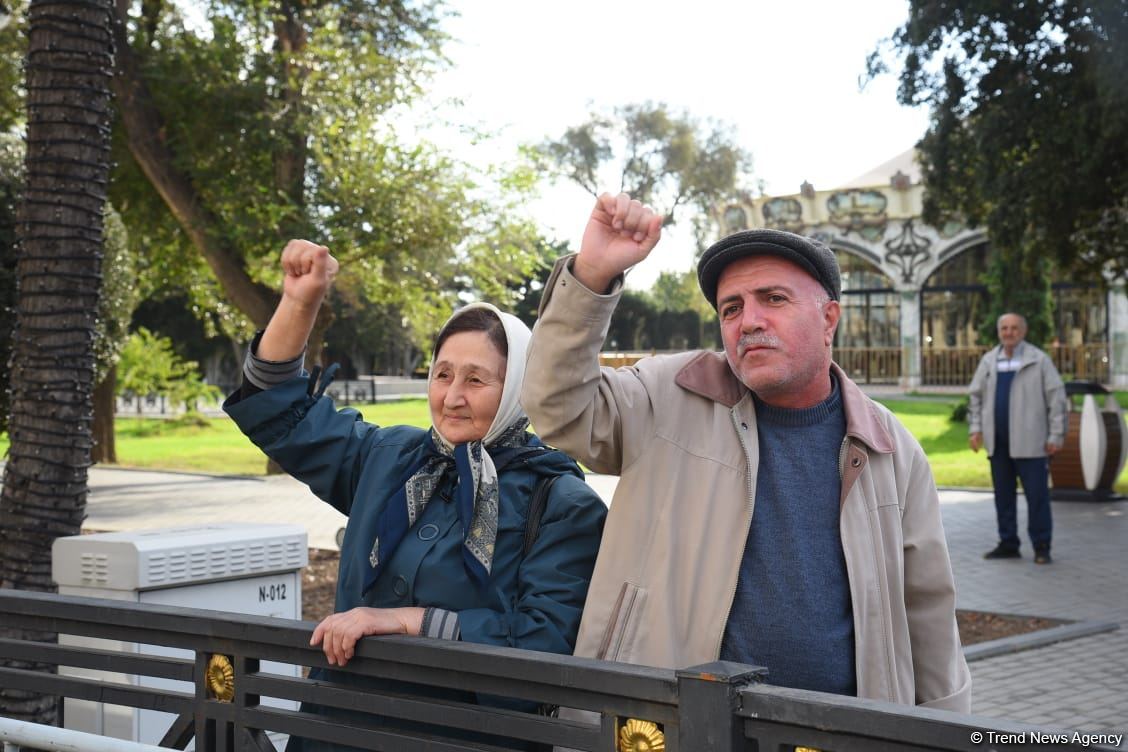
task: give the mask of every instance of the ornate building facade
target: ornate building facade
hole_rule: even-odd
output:
[[[969,381],[980,356],[995,341],[981,342],[977,332],[987,313],[987,290],[979,278],[986,267],[988,244],[985,232],[953,221],[940,228],[927,225],[921,219],[923,188],[913,149],[836,189],[819,190],[805,182],[796,195],[767,196],[722,208],[720,220],[724,234],[743,229],[762,227],[782,229],[818,238],[836,251],[843,273],[842,317],[835,340],[835,359],[859,383],[890,383],[909,389],[932,386],[965,386]],[[1128,299],[1122,286],[1106,293],[1100,286],[1052,279],[1055,309],[1055,339],[1049,349],[1065,379],[1084,379],[1128,389]]]

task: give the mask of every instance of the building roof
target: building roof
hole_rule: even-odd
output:
[[[917,151],[915,147],[907,150],[872,169],[838,186],[838,189],[860,188],[889,185],[892,177],[899,171],[910,178],[911,184],[919,184],[921,180],[921,170],[917,160]]]

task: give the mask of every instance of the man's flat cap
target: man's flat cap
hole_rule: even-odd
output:
[[[716,308],[718,281],[724,269],[735,260],[754,255],[772,255],[783,258],[801,267],[819,282],[833,300],[841,299],[841,280],[839,266],[834,252],[826,245],[813,239],[788,232],[769,229],[756,229],[737,232],[718,241],[705,251],[698,264],[698,277],[700,286],[707,300]]]

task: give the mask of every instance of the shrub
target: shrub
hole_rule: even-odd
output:
[[[968,417],[969,399],[965,396],[961,401],[954,406],[948,420],[952,423],[967,423]]]
[[[197,362],[182,359],[175,353],[170,338],[157,336],[144,327],[140,327],[127,341],[122,351],[118,366],[117,392],[119,396],[137,396],[160,395],[165,397],[174,405],[183,405],[188,413],[196,412],[198,400],[215,402],[223,395],[216,386],[204,382],[199,373]]]

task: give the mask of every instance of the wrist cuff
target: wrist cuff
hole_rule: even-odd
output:
[[[421,627],[421,635],[438,639],[455,640],[460,640],[460,632],[459,619],[457,613],[436,607],[427,607],[424,611]]]
[[[285,382],[302,374],[305,349],[295,358],[283,361],[273,361],[259,358],[256,353],[264,331],[259,330],[255,336],[248,349],[244,364],[244,376],[248,382],[262,390],[266,390]]]

